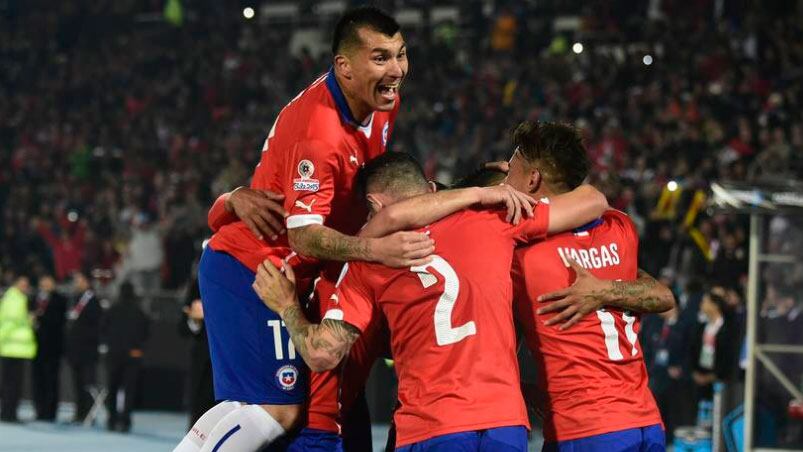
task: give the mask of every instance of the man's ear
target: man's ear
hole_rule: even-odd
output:
[[[540,172],[537,168],[531,168],[530,173],[528,184],[528,193],[534,193],[538,191],[543,180],[542,176]]]
[[[351,81],[352,75],[352,69],[350,63],[349,58],[341,54],[337,54],[334,59],[334,66],[337,72],[344,78]]]
[[[381,197],[372,193],[366,194],[366,199],[370,210],[373,215],[380,211],[384,207],[384,203],[382,202]]]
[[[429,191],[430,193],[434,193],[438,191],[437,185],[435,181],[428,181],[428,185]]]

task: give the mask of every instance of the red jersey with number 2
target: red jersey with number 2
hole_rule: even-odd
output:
[[[520,387],[512,312],[512,289],[510,267],[515,246],[545,236],[548,224],[548,203],[538,203],[535,208],[535,217],[524,220],[517,226],[506,223],[501,212],[467,210],[446,217],[427,228],[435,243],[435,254],[433,262],[420,267],[393,269],[376,264],[361,262],[350,263],[341,276],[336,297],[331,299],[325,317],[347,321],[362,331],[369,327],[376,310],[385,315],[390,332],[392,353],[399,381],[398,396],[400,404],[394,415],[398,447],[446,434],[506,426],[529,425]]]
[[[538,364],[539,399],[536,404],[544,419],[544,436],[547,441],[563,441],[622,430],[660,424],[661,417],[648,386],[648,378],[638,337],[640,322],[639,316],[621,310],[605,308],[584,317],[579,323],[564,331],[542,324],[554,314],[537,315],[535,310],[548,304],[535,301],[539,295],[568,287],[574,282],[575,274],[566,261],[571,257],[598,278],[627,281],[637,279],[638,235],[629,217],[622,212],[609,210],[596,222],[578,230],[551,236],[546,240],[517,250],[513,267],[516,315],[524,327],[528,344]]]

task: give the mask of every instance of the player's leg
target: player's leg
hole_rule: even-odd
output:
[[[262,447],[272,443],[285,434],[290,425],[292,425],[300,414],[300,407],[292,404],[289,409],[277,409],[272,405],[243,405],[234,410],[218,422],[213,429],[199,452],[256,452]],[[288,413],[291,410],[299,410],[294,414]]]
[[[528,444],[527,429],[523,426],[509,426],[487,429],[481,433],[479,451],[484,452],[527,452],[528,448]]]
[[[302,403],[306,395],[306,374],[301,357],[296,354],[286,329],[277,315],[264,306],[252,289],[254,274],[228,254],[205,249],[199,268],[199,281],[212,363],[216,399],[242,402],[243,406],[236,407],[217,422],[206,437],[200,450],[255,450],[274,441],[297,423],[301,416]]]
[[[225,401],[219,403],[204,413],[192,426],[179,445],[175,448],[173,452],[195,452],[199,451],[208,437],[214,427],[226,416],[237,408],[243,405],[239,402],[229,401]]]
[[[449,434],[438,436],[419,442],[396,448],[396,452],[476,452],[480,449],[481,436],[479,432],[474,431],[462,432]]]

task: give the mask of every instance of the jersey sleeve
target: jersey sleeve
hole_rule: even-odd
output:
[[[314,141],[297,143],[294,150],[295,161],[290,161],[293,177],[286,178],[285,195],[285,210],[289,213],[286,221],[288,229],[302,227],[314,224],[323,224],[330,212],[338,178],[341,168],[334,148],[330,145]]]
[[[214,232],[216,232],[223,226],[238,220],[236,215],[226,210],[225,206],[226,196],[229,194],[223,194],[217,198],[213,205],[208,212],[208,227]]]
[[[533,206],[533,217],[525,217],[516,225],[511,228],[511,232],[515,241],[519,243],[528,243],[546,237],[548,231],[550,207],[547,199],[543,199]]]
[[[357,262],[350,262],[344,266],[335,291],[327,300],[321,300],[328,305],[323,318],[345,321],[364,332],[371,323],[375,308],[374,297],[364,271],[365,264]]]

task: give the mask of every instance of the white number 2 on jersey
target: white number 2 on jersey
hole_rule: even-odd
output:
[[[453,327],[451,317],[459,292],[459,280],[453,267],[445,260],[439,256],[433,255],[433,261],[427,265],[411,267],[411,271],[417,274],[424,288],[427,288],[437,283],[437,277],[428,271],[427,267],[432,267],[445,278],[444,291],[437,302],[434,314],[434,325],[437,345],[442,346],[453,344],[459,342],[469,336],[476,334],[476,325],[474,321],[470,321],[458,327]]]
[[[603,309],[595,311],[600,321],[604,335],[604,339],[608,357],[612,360],[616,361],[623,360],[624,358],[619,346],[619,333],[616,327],[614,314]],[[636,346],[637,338],[637,334],[634,330],[635,317],[623,312],[622,318],[625,322],[625,334],[627,339],[631,346],[631,356],[635,356],[638,352]]]

